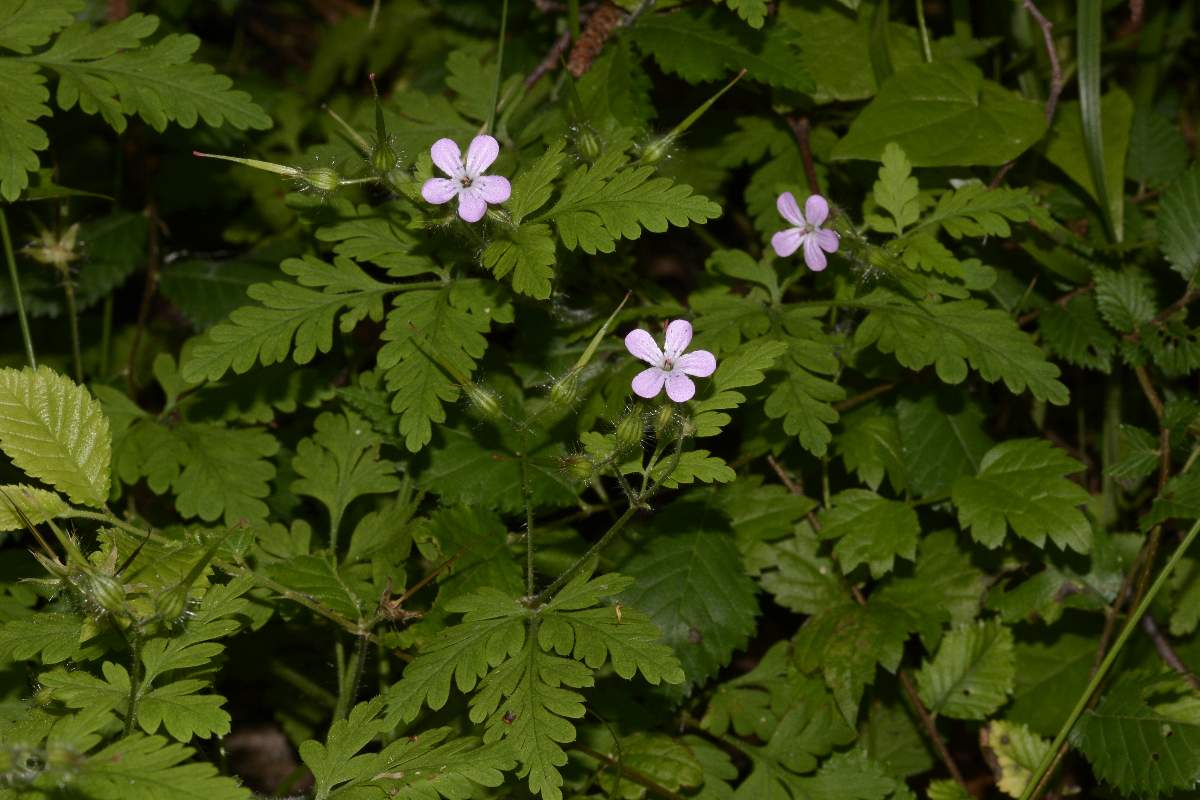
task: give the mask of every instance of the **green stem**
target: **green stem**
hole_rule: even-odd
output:
[[[1077,702],[1074,708],[1027,784],[1019,800],[1034,800],[1040,793],[1041,785],[1057,753],[1066,740],[1075,724],[1131,635],[1186,551],[1200,532],[1200,520],[1197,520],[1159,574],[1141,602],[1130,616],[1121,632]]]
[[[128,737],[133,732],[137,717],[137,708],[140,692],[140,686],[142,678],[142,666],[140,656],[140,637],[136,627],[131,627],[127,635],[127,640],[131,651],[130,689],[124,729],[124,736]]]
[[[270,665],[269,670],[271,674],[298,690],[316,702],[331,709],[336,708],[337,698],[330,692],[305,675],[277,660],[273,660]]]
[[[111,336],[113,323],[114,300],[111,291],[105,298],[103,306],[102,317],[100,364],[99,375],[103,378],[107,378],[110,365]]]
[[[924,60],[927,63],[932,63],[933,59],[928,31],[926,26],[925,15],[923,4],[924,0],[915,0],[916,12],[921,41]]]
[[[526,595],[532,596],[534,589],[534,546],[533,542],[534,528],[533,506],[528,473],[527,459],[523,453],[520,462],[523,502],[525,506],[526,520]]]
[[[74,286],[70,276],[64,272],[63,276],[64,280],[63,285],[68,315],[69,329],[71,338],[74,370],[76,383],[83,385],[83,367],[79,331],[77,307]]]
[[[578,0],[567,0],[567,23],[570,34],[573,41],[578,40],[581,33],[579,18],[579,4]]]
[[[335,722],[346,718],[356,696],[365,668],[368,636],[364,634],[358,637],[350,666],[343,674],[333,718]]]
[[[492,99],[489,109],[488,117],[485,126],[485,132],[492,133],[495,120],[496,111],[499,100],[499,94],[502,77],[504,46],[506,34],[506,28],[508,5],[508,0],[502,0],[501,9],[501,22],[498,43],[496,66],[496,74],[493,88]]]
[[[3,241],[4,252],[12,284],[17,313],[27,358],[30,366],[36,370],[37,366],[29,327],[22,296],[21,287],[8,226],[3,208],[0,206],[0,237]]]
[[[595,543],[573,564],[540,593],[537,597],[537,603],[542,604],[547,602],[601,551],[605,548],[633,517],[638,509],[639,505],[631,505]]]

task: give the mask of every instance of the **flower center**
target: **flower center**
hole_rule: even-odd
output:
[[[472,185],[473,179],[468,175],[463,174],[459,179],[460,184],[463,188],[467,188]]]
[[[665,371],[670,371],[674,369],[673,359],[669,357],[665,357],[662,363],[661,368]]]

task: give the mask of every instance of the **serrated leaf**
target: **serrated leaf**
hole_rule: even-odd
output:
[[[869,709],[869,716],[860,729],[858,746],[871,760],[880,764],[893,776],[903,778],[924,773],[933,767],[933,758],[930,748],[919,729],[914,715],[901,705],[888,705],[876,700]]]
[[[432,423],[445,421],[444,404],[458,398],[460,376],[469,377],[488,346],[485,334],[493,321],[511,321],[511,308],[502,303],[492,288],[475,281],[461,280],[438,289],[409,291],[398,296],[388,317],[377,362],[393,395],[391,408],[399,417],[399,431],[410,451],[417,452],[432,438]],[[447,374],[447,367],[458,374]]]
[[[832,507],[822,515],[820,534],[822,539],[838,539],[834,552],[842,569],[848,573],[860,564],[867,564],[873,577],[878,578],[891,571],[896,555],[911,560],[915,559],[920,527],[915,511],[904,503],[884,498],[871,491],[851,488],[834,496]]]
[[[1138,480],[1153,474],[1158,467],[1160,458],[1159,439],[1149,432],[1132,425],[1120,424],[1119,429],[1116,461],[1106,470],[1106,474],[1114,478],[1128,480]]]
[[[916,565],[911,575],[894,577],[873,595],[882,603],[887,603],[906,617],[908,630],[917,632],[929,647],[935,646],[945,623],[963,624],[977,617],[986,582],[985,574],[974,566],[969,557],[958,545],[954,531],[944,530],[927,535],[919,544]]]
[[[623,152],[613,150],[601,156],[595,163],[578,167],[565,181],[558,201],[547,211],[537,216],[534,221],[552,221],[564,245],[569,249],[580,249],[589,254],[614,252],[617,239],[638,239],[643,229],[655,233],[665,232],[670,225],[685,227],[694,221],[702,223],[721,215],[721,207],[703,196],[694,194],[691,186],[676,183],[668,177],[653,177],[657,171],[651,166],[620,168],[625,159]]]
[[[676,488],[680,485],[693,483],[698,480],[705,483],[727,483],[735,479],[736,473],[721,458],[710,455],[709,451],[699,449],[681,453],[677,463],[673,457],[667,456],[657,463],[650,473],[654,478],[668,488]],[[668,469],[672,470],[667,474]]]
[[[811,615],[840,604],[846,595],[835,564],[832,559],[819,555],[819,540],[808,528],[793,537],[771,545],[756,555],[765,564],[775,568],[761,572],[761,586],[774,596],[775,601],[782,606],[797,612]]]
[[[69,509],[68,505],[57,493],[24,485],[0,485],[0,532],[24,530],[26,518],[34,526],[61,515]]]
[[[227,525],[235,525],[241,520],[253,521],[265,519],[268,510],[264,500],[270,493],[269,481],[275,476],[275,468],[267,458],[275,454],[279,446],[274,437],[262,430],[248,429],[231,429],[203,423],[190,423],[173,430],[174,438],[186,449],[180,450],[179,472],[171,481],[171,487],[177,498],[177,511],[185,518],[197,517],[210,522],[223,517]]]
[[[1123,671],[1094,709],[1086,710],[1072,731],[1070,742],[1086,756],[1098,778],[1125,792],[1153,798],[1176,790],[1191,789],[1200,770],[1200,702],[1178,675],[1143,671]]]
[[[1186,281],[1192,281],[1200,265],[1200,164],[1195,164],[1190,170],[1173,181],[1162,198],[1162,203],[1157,225],[1163,251],[1172,268]]]
[[[45,104],[50,95],[44,85],[45,79],[36,65],[3,57],[0,61],[0,84],[5,87],[5,108],[0,114],[0,198],[9,202],[15,202],[29,183],[29,173],[36,171],[40,163],[37,152],[49,147],[49,138],[41,127],[33,121],[50,114],[50,110]],[[28,5],[33,6],[37,0],[28,0]]]
[[[155,688],[142,695],[138,704],[138,725],[147,733],[154,734],[161,725],[172,738],[186,743],[194,736],[208,738],[215,735],[223,736],[229,733],[231,721],[229,714],[222,708],[225,698],[215,694],[202,694],[197,691],[207,686],[205,681],[191,679],[177,681]]]
[[[45,44],[54,33],[74,22],[74,15],[85,6],[83,0],[0,0],[0,47],[24,54],[30,53],[34,47]]]
[[[892,220],[876,217],[871,217],[871,225],[879,232],[901,234],[905,228],[916,222],[920,213],[918,180],[911,175],[911,165],[901,148],[895,142],[889,142],[882,151],[878,180],[874,184],[874,201],[892,216]]]
[[[666,735],[639,731],[621,738],[609,752],[619,752],[621,768],[635,771],[671,792],[677,792],[683,788],[694,788],[703,783],[704,773],[691,748],[678,739]],[[600,784],[610,797],[637,800],[647,796],[647,787],[632,782],[613,771],[607,771],[601,774]]]
[[[1046,359],[1042,352],[1004,311],[987,307],[978,300],[967,300],[918,304],[881,289],[873,292],[860,302],[871,311],[855,333],[855,342],[859,347],[874,344],[881,352],[892,353],[901,364],[910,369],[922,369],[933,364],[940,380],[955,385],[966,379],[968,362],[986,381],[995,382],[1002,379],[1011,392],[1022,392],[1027,388],[1038,398],[1060,406],[1067,403],[1070,395],[1058,378],[1060,370]]]
[[[984,719],[1005,703],[1013,688],[1015,670],[1012,631],[997,621],[982,621],[955,628],[944,637],[935,656],[923,664],[916,674],[916,680],[922,698],[933,713],[959,719]]]
[[[810,617],[793,639],[797,667],[807,672],[821,671],[846,722],[853,727],[857,721],[859,701],[866,686],[874,683],[877,663],[893,674],[898,667],[908,634],[895,609],[885,603],[869,602],[866,606],[844,602]]]
[[[467,431],[444,429],[441,434],[445,443],[432,448],[429,466],[422,474],[421,485],[436,493],[445,502],[458,502],[510,512],[524,511],[525,503],[522,488],[522,459],[504,448],[490,447],[481,438]],[[557,465],[565,451],[561,444],[552,443],[526,453],[526,474],[532,499],[536,504],[546,506],[567,506],[576,502],[577,494],[575,484]]]
[[[906,472],[898,422],[895,415],[880,413],[874,409],[868,408],[847,414],[843,419],[842,432],[835,438],[835,449],[842,458],[847,469],[856,473],[861,481],[873,490],[878,490],[886,474],[894,491],[901,491],[907,487]]]
[[[636,583],[621,596],[622,602],[645,613],[662,631],[663,641],[674,649],[684,667],[687,690],[714,675],[749,638],[758,611],[753,583],[745,574],[740,555],[730,538],[717,533],[700,531],[692,533],[656,537],[647,548],[624,565],[622,572],[635,579]]]
[[[1088,492],[1064,476],[1083,470],[1083,465],[1046,441],[1038,439],[1013,439],[994,446],[983,458],[977,476],[961,476],[954,484],[952,499],[957,507],[960,524],[971,529],[972,537],[989,548],[996,548],[1003,542],[1007,528],[1040,547],[1044,546],[1047,533],[1057,546],[1085,553],[1091,551],[1092,527],[1077,507],[1089,500]]]
[[[984,456],[994,443],[982,429],[985,418],[982,410],[963,393],[947,391],[924,395],[918,400],[903,398],[897,403],[897,418],[905,467],[912,490],[923,496],[934,496],[948,492],[956,479],[962,474],[976,472]]]
[[[355,415],[324,413],[315,420],[313,436],[298,442],[292,464],[299,477],[292,484],[292,490],[298,494],[311,496],[322,502],[330,513],[331,535],[335,541],[344,512],[356,498],[372,494],[393,493],[400,489],[402,483],[395,475],[397,468],[395,464],[378,456],[382,442],[365,421]]]
[[[834,159],[879,159],[888,142],[898,143],[914,167],[983,165],[997,166],[1015,158],[1041,138],[1046,128],[1041,104],[1023,98],[984,78],[982,72],[968,61],[923,63],[896,73],[882,85],[876,97],[855,118],[847,134],[838,143],[833,152]]]
[[[526,640],[525,610],[514,598],[492,589],[485,588],[447,603],[447,610],[466,614],[462,622],[443,630],[406,668],[402,680],[395,684],[389,694],[389,709],[387,717],[389,724],[414,719],[422,706],[427,704],[433,710],[441,709],[448,699],[452,679],[460,692],[470,692],[490,670],[521,652]]]
[[[19,469],[63,492],[72,502],[101,508],[106,502],[110,484],[111,442],[108,421],[99,404],[83,387],[44,366],[37,369],[0,369],[0,448]]]
[[[201,119],[210,126],[230,125],[238,129],[266,129],[272,126],[271,118],[243,91],[231,89],[232,81],[206,65],[191,60],[201,41],[191,34],[168,34],[152,45],[129,49],[133,43],[150,35],[157,27],[158,18],[137,13],[94,32],[88,25],[75,25],[62,32],[51,47],[31,57],[32,61],[59,74],[56,102],[66,111],[78,104],[85,113],[100,113],[118,133],[125,129],[127,116],[138,115],[156,130],[162,132],[170,121],[190,129]]]
[[[675,13],[661,15],[645,14],[631,30],[632,38],[639,48],[652,54],[664,71],[678,75],[691,83],[717,80],[742,68],[746,69],[749,77],[762,83],[803,92],[812,90],[813,83],[789,45],[789,34],[777,26],[763,33],[751,32],[730,23],[728,17],[713,10],[689,9]]]
[[[1050,752],[1050,742],[1032,733],[1024,725],[996,719],[985,728],[987,743],[995,757],[999,773],[997,777],[997,788],[1011,797],[1019,798],[1028,786],[1030,779],[1043,759]]]
[[[1111,371],[1112,358],[1118,347],[1117,340],[1100,319],[1095,298],[1089,295],[1082,295],[1074,298],[1064,305],[1052,303],[1045,306],[1038,318],[1039,329],[1047,349],[1072,364],[1100,371],[1106,374]]]
[[[247,290],[247,295],[259,304],[244,306],[234,311],[227,320],[212,327],[199,341],[182,367],[183,378],[191,382],[219,379],[228,369],[243,374],[258,362],[265,366],[281,362],[290,356],[296,364],[306,364],[319,352],[326,353],[332,348],[334,323],[340,315],[340,330],[351,331],[365,316],[378,321],[383,315],[383,295],[400,287],[375,281],[352,261],[341,257],[335,258],[332,265],[308,256],[284,261],[280,269],[297,280],[255,284]]]
[[[83,619],[73,614],[41,611],[29,616],[9,621],[0,626],[0,661],[20,661],[38,658],[45,664],[57,664],[75,656],[80,648],[80,642],[83,632]]]
[[[768,9],[768,0],[715,0],[715,2],[722,2],[734,11],[753,28],[762,28]]]
[[[481,259],[483,266],[490,268],[498,280],[512,274],[513,289],[519,293],[544,300],[550,297],[556,259],[556,245],[549,226],[544,224],[526,224],[492,241],[483,252]]]
[[[388,796],[402,800],[431,800],[438,796],[453,800],[486,796],[487,792],[480,792],[480,787],[493,788],[503,785],[504,773],[515,769],[516,763],[509,749],[502,745],[481,745],[478,739],[472,737],[452,738],[454,731],[448,727],[423,732],[417,737],[402,737],[384,749],[378,759],[382,772],[372,776],[371,784],[382,787]]]
[[[544,206],[552,194],[553,183],[560,173],[567,157],[563,152],[561,141],[553,141],[546,150],[528,169],[523,170],[513,179],[511,196],[507,206],[514,224],[520,225],[526,217]]]
[[[1096,303],[1100,313],[1111,326],[1123,333],[1131,333],[1154,317],[1157,311],[1157,305],[1154,298],[1154,282],[1147,273],[1137,268],[1127,268],[1122,270],[1095,269],[1094,274]]]
[[[470,719],[475,723],[486,722],[485,743],[505,740],[521,764],[517,775],[527,780],[530,791],[547,800],[561,800],[563,779],[559,769],[567,763],[567,756],[561,745],[575,740],[576,732],[570,720],[582,718],[585,712],[582,695],[572,689],[591,687],[594,683],[591,670],[576,661],[551,655],[543,651],[530,635],[525,642],[524,648],[485,677],[471,701]]]
[[[723,412],[740,406],[746,399],[744,394],[736,390],[760,384],[765,378],[764,371],[770,368],[781,355],[787,351],[787,344],[780,341],[750,342],[722,358],[720,365],[712,380],[713,391],[710,397],[695,402],[693,420],[697,430],[696,437],[716,436],[732,418]]]
[[[360,754],[361,750],[389,728],[379,717],[384,705],[382,697],[378,696],[368,702],[360,703],[350,710],[348,718],[333,721],[324,744],[310,739],[299,746],[300,756],[311,771],[316,783],[316,798],[326,798],[334,788],[349,781],[371,777],[379,771],[381,756],[376,753]]]
[[[1188,160],[1187,144],[1177,125],[1161,113],[1146,105],[1135,105],[1126,170],[1129,179],[1158,187],[1169,184],[1185,173]],[[1160,213],[1159,229],[1162,234],[1162,218]]]
[[[350,589],[329,558],[315,555],[300,555],[288,560],[271,564],[267,571],[279,584],[311,598],[326,607],[352,620],[358,620],[364,612],[363,603]]]
[[[74,787],[83,795],[96,800],[129,800],[132,796],[149,800],[250,800],[252,793],[233,779],[219,775],[213,765],[203,762],[182,763],[194,755],[191,750],[178,744],[168,742],[161,737],[132,734],[90,755],[75,779]]]
[[[832,436],[828,426],[838,420],[839,416],[832,404],[845,398],[845,390],[834,381],[822,376],[835,376],[841,368],[835,353],[833,343],[812,320],[806,320],[803,326],[796,331],[805,338],[792,338],[788,340],[789,350],[781,365],[786,374],[775,384],[763,407],[767,417],[774,419],[782,418],[784,431],[797,437],[802,447],[815,455],[824,455]]]
[[[1171,518],[1194,519],[1200,518],[1200,471],[1191,470],[1172,477],[1154,501],[1149,513],[1145,514],[1138,523],[1144,531]]]

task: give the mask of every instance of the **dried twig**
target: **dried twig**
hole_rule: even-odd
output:
[[[798,118],[788,116],[787,121],[795,136],[800,149],[804,169],[810,192],[814,194],[821,194],[820,186],[815,169],[811,149],[809,136],[811,127],[809,121],[806,117]]]
[[[1143,630],[1151,639],[1161,659],[1169,666],[1181,675],[1188,684],[1194,689],[1200,690],[1200,681],[1191,671],[1174,650],[1159,628],[1152,614],[1148,613],[1141,619],[1141,626]]]
[[[545,74],[557,67],[571,42],[571,36],[569,31],[564,31],[556,40],[540,63],[525,79],[524,86],[527,90],[534,86]]]

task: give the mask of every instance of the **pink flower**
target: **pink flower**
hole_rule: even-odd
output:
[[[636,375],[631,384],[633,390],[638,396],[648,399],[657,396],[665,384],[668,397],[674,402],[682,403],[691,399],[695,393],[695,385],[688,376],[705,377],[712,375],[716,368],[716,360],[711,352],[698,350],[686,354],[682,353],[690,343],[693,331],[690,323],[684,320],[675,320],[668,325],[663,350],[659,349],[653,337],[644,330],[634,329],[625,338],[625,345],[631,354],[652,366]]]
[[[823,271],[828,264],[824,252],[833,253],[839,249],[839,238],[835,232],[821,228],[829,213],[828,203],[822,196],[814,194],[807,198],[803,214],[791,192],[783,192],[777,199],[777,209],[784,219],[796,226],[776,233],[772,236],[771,243],[778,257],[787,258],[803,245],[806,265],[813,271]]]
[[[462,158],[459,146],[449,138],[441,138],[431,146],[432,161],[450,178],[431,178],[422,185],[421,194],[427,202],[441,205],[458,196],[458,214],[465,221],[472,223],[479,221],[484,215],[489,204],[505,203],[511,197],[511,184],[505,177],[482,174],[498,158],[499,144],[495,138],[487,134],[476,136],[469,146],[465,163]]]

